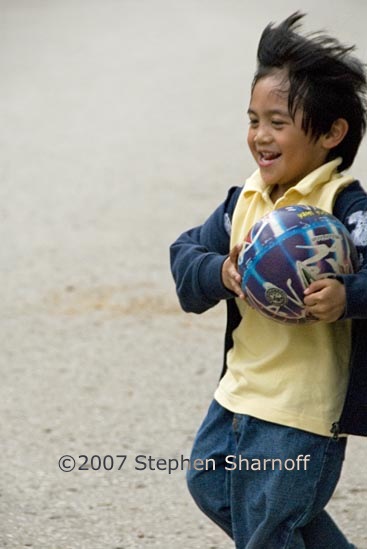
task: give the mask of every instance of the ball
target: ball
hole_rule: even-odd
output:
[[[263,315],[278,322],[296,324],[315,322],[314,318],[306,316],[304,302],[304,291],[312,282],[321,278],[332,277],[342,274],[350,274],[356,271],[358,264],[357,251],[345,226],[334,216],[316,207],[300,205],[295,205],[274,210],[256,222],[247,235],[238,258],[238,269],[241,275],[243,289],[251,306]]]

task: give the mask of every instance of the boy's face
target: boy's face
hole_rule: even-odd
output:
[[[309,173],[320,166],[325,162],[328,150],[323,147],[321,137],[316,141],[312,141],[310,135],[306,135],[302,129],[302,111],[298,110],[293,122],[288,110],[288,95],[286,91],[287,84],[284,80],[285,73],[280,70],[258,80],[254,87],[248,112],[250,120],[248,135],[248,144],[252,154],[259,167],[264,182],[268,185],[277,186],[280,195],[296,184]]]

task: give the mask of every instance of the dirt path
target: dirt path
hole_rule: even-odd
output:
[[[1,133],[0,162],[1,284],[2,288],[0,413],[2,420],[0,475],[0,547],[7,549],[125,549],[136,548],[229,549],[233,545],[197,511],[186,491],[183,471],[142,470],[148,457],[170,459],[188,457],[193,436],[214,391],[220,370],[224,313],[221,307],[201,317],[186,315],[178,309],[168,265],[168,244],[184,229],[201,221],[223,198],[229,186],[240,183],[253,167],[245,146],[247,96],[259,33],[269,20],[278,20],[297,8],[296,3],[286,0],[279,11],[270,0],[263,9],[248,11],[245,1],[85,1],[0,0],[0,97]],[[329,509],[360,549],[367,549],[365,528],[367,483],[364,440],[353,438],[350,442],[344,473]],[[367,6],[357,1],[347,6],[341,1],[305,2],[311,28],[326,26],[367,53],[365,25]],[[76,457],[77,469],[68,473],[60,471],[58,461],[63,454]],[[354,171],[362,177],[366,172],[365,145]],[[77,470],[86,460],[90,470]]]

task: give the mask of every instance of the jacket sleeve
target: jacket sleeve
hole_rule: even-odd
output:
[[[339,218],[347,228],[351,234],[352,239],[357,249],[360,267],[357,273],[338,277],[344,283],[346,290],[346,309],[343,318],[349,318],[360,319],[367,318],[367,194],[357,180],[341,192],[336,201],[333,212],[335,216]]]
[[[171,270],[175,281],[177,294],[182,308],[187,312],[201,313],[216,305],[220,300],[233,298],[234,294],[227,289],[223,284],[221,275],[222,265],[229,253],[230,239],[230,223],[233,211],[240,191],[240,187],[232,187],[229,192],[226,199],[202,225],[191,229],[183,233],[170,247]]]

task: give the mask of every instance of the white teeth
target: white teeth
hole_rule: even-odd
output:
[[[271,160],[275,159],[278,155],[279,154],[273,153],[261,153],[261,157],[265,160]]]
[[[275,160],[282,156],[278,153],[268,152],[259,152],[259,165],[262,167],[267,167],[272,166]]]

